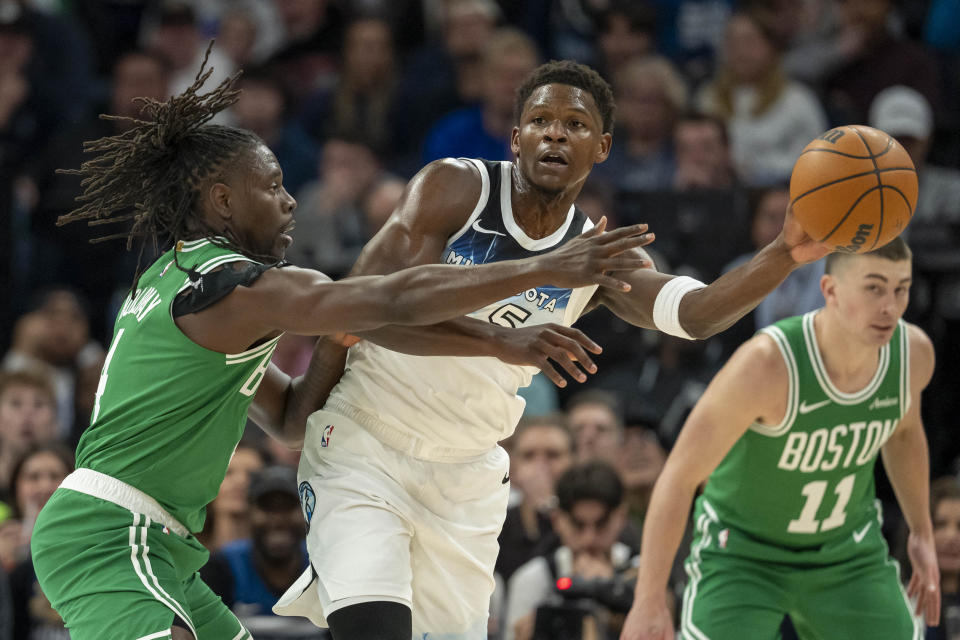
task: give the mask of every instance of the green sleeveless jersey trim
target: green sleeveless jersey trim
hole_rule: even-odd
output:
[[[217,494],[231,456],[243,432],[248,411],[280,336],[238,354],[225,354],[206,349],[185,336],[172,318],[172,304],[177,295],[191,286],[202,286],[202,277],[196,284],[174,264],[174,250],[179,251],[179,264],[202,275],[231,262],[254,260],[205,239],[181,243],[161,256],[141,276],[134,298],[127,297],[116,318],[114,334],[101,374],[90,425],[81,438],[77,450],[77,466],[112,476],[148,494],[192,532],[203,527],[205,507]]]
[[[720,522],[762,542],[797,549],[811,549],[855,531],[875,517],[873,469],[878,452],[896,428],[909,407],[909,354],[906,325],[900,320],[890,342],[879,349],[876,372],[863,388],[850,394],[838,390],[828,376],[814,330],[815,311],[802,316],[785,319],[760,331],[772,338],[784,360],[788,373],[785,417],[776,425],[753,424],[737,441],[708,480],[701,502],[710,505]]]

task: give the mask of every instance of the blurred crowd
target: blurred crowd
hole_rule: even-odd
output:
[[[960,361],[960,36],[960,3],[948,0],[260,0],[0,0],[0,395],[0,638],[68,637],[36,585],[27,550],[33,519],[58,483],[73,467],[72,450],[90,417],[115,315],[139,261],[150,261],[156,248],[128,251],[118,242],[89,244],[91,229],[55,223],[74,206],[78,177],[54,172],[83,162],[83,142],[123,131],[140,112],[135,97],[162,99],[190,85],[211,38],[212,83],[242,69],[240,101],[217,120],[253,130],[272,148],[284,169],[284,185],[300,202],[289,261],[341,277],[397,205],[406,181],[428,161],[447,156],[509,160],[515,89],[535,66],[550,59],[572,58],[598,69],[614,88],[617,108],[612,154],[590,176],[577,204],[594,219],[604,214],[616,224],[647,222],[658,235],[651,252],[661,269],[709,281],[746,260],[780,232],[793,162],[806,143],[833,125],[861,123],[885,130],[906,146],[919,172],[920,199],[906,236],[915,254],[913,296],[906,316],[934,339],[939,364],[923,405],[935,481],[932,501],[947,613],[960,622],[960,492],[957,476]],[[538,375],[525,393],[528,413],[506,445],[511,451],[514,501],[504,526],[490,621],[491,638],[532,639],[534,611],[545,606],[561,625],[586,601],[606,612],[591,619],[616,624],[615,594],[563,594],[555,575],[610,579],[631,573],[649,492],[688,412],[728,355],[760,326],[821,306],[819,263],[797,270],[750,315],[714,340],[691,342],[633,328],[600,308],[576,325],[606,348],[590,381],[560,390]],[[263,637],[323,637],[320,631],[269,615],[269,606],[307,565],[295,471],[298,456],[261,437],[253,426],[234,456],[201,538],[214,553],[203,577]],[[313,344],[307,338],[286,336],[274,359],[289,374],[303,372]],[[902,521],[880,470],[879,491],[888,511],[884,526],[895,553],[902,548]],[[679,566],[671,592],[678,598],[684,578]],[[97,119],[104,112],[128,119]]]

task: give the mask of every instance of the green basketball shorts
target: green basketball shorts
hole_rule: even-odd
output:
[[[208,551],[176,521],[158,522],[142,511],[157,514],[149,506],[160,507],[155,502],[142,510],[135,504],[125,507],[103,498],[60,486],[39,514],[31,540],[31,550],[39,585],[66,625],[73,640],[158,640],[171,637],[171,627],[174,622],[189,629],[198,640],[247,640],[250,635],[235,616],[199,577],[197,571],[208,559]],[[100,485],[118,483],[120,487],[133,488],[106,476],[97,479]]]
[[[919,640],[924,637],[921,619],[915,618],[900,579],[898,563],[889,557],[879,518],[865,523],[841,539],[824,544],[821,548],[798,551],[771,545],[724,525],[709,506],[698,504],[695,514],[696,533],[685,566],[689,580],[685,590],[681,616],[681,637],[685,640],[777,640],[783,617],[789,614],[801,640]]]

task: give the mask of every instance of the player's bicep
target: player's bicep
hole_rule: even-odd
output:
[[[717,373],[689,415],[670,457],[673,465],[693,484],[698,484],[707,478],[719,464],[736,442],[752,424],[777,411],[777,400],[786,390],[786,368],[768,337],[762,335],[753,338],[738,349],[723,368]]]

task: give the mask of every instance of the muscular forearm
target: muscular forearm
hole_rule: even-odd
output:
[[[412,355],[425,356],[496,356],[495,341],[496,327],[486,322],[472,318],[465,317],[427,326],[407,326],[391,325],[359,334],[362,338],[391,350]]]
[[[927,442],[923,429],[919,427],[908,430],[901,434],[895,434],[884,446],[882,452],[884,465],[902,512],[911,532],[922,535],[933,534],[929,508],[929,462]]]
[[[309,366],[303,375],[293,380],[288,390],[282,429],[278,438],[290,448],[301,449],[304,437],[306,421],[310,414],[321,408],[329,394],[342,375],[345,363],[347,348],[332,338],[320,337],[317,342]]]
[[[641,546],[641,557],[635,595],[636,600],[664,599],[672,565],[682,539],[696,487],[690,480],[677,477],[667,466],[656,483],[644,523]]]
[[[766,295],[776,288],[797,265],[783,244],[775,242],[762,249],[751,261],[723,275],[707,287],[687,293],[682,299],[679,310],[680,325],[692,336],[698,339],[705,339],[728,328],[758,305]]]

